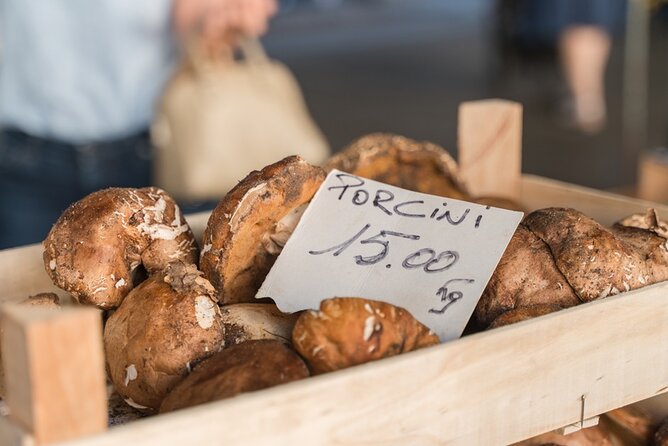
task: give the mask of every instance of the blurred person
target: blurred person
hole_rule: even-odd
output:
[[[143,187],[151,184],[151,146],[147,130],[157,101],[178,60],[179,43],[197,33],[206,48],[213,53],[222,51],[242,36],[258,36],[265,32],[268,20],[277,10],[275,0],[52,0],[0,0],[0,249],[36,242],[44,239],[51,226],[68,205],[90,193],[106,187]]]
[[[584,132],[597,133],[605,126],[606,118],[605,81],[605,72],[610,53],[612,36],[622,23],[624,16],[626,0],[509,0],[505,3],[512,10],[514,31],[514,37],[523,48],[535,52],[555,46],[558,51],[562,70],[569,93],[569,114],[574,125]]]

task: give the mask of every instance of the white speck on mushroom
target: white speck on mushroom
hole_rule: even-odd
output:
[[[147,409],[147,407],[134,402],[131,398],[124,398],[124,400],[127,404],[136,409]]]
[[[370,353],[374,352],[376,350],[376,346],[377,345],[373,344],[369,346],[368,351]]]
[[[164,224],[157,224],[159,223],[149,224],[145,222],[138,225],[137,228],[153,240],[159,239],[164,240],[174,240],[181,234],[188,230],[187,224],[176,227],[172,227]]]
[[[212,244],[208,243],[209,244],[205,244],[201,252],[201,254],[204,254],[208,252],[212,249]]]
[[[322,346],[319,346],[315,347],[312,351],[312,355],[314,356],[325,347]]]
[[[55,259],[51,259],[49,263],[49,267],[51,270],[55,270],[56,268],[56,261]]]
[[[621,257],[621,254],[618,252],[614,252],[614,255],[618,257]]]
[[[117,289],[125,285],[126,283],[126,281],[122,278],[115,283],[115,288],[117,288]]]
[[[372,309],[372,308],[369,303],[365,303],[364,306],[365,310],[371,314],[373,314],[374,313]]]
[[[642,274],[638,276],[638,280],[641,284],[645,284],[646,283],[646,279]]]
[[[625,281],[624,280],[623,285],[625,289],[625,291],[629,291],[630,289],[630,288],[627,282]]]
[[[93,295],[106,290],[107,288],[108,287],[101,286],[94,289],[91,294],[93,294]]]
[[[255,201],[267,187],[267,183],[260,183],[247,191],[238,203],[238,204],[228,221],[228,224],[234,234],[238,224],[238,220],[242,219],[243,215],[247,215],[246,209],[250,209]],[[224,216],[228,219],[228,213]],[[241,211],[239,216],[237,214]]]
[[[624,278],[625,277],[628,281],[629,280],[632,278],[632,274],[625,274]]]
[[[617,289],[617,288],[613,286],[610,293],[611,295],[615,295],[620,293],[619,289]]]
[[[124,381],[124,385],[127,387],[130,381],[132,381],[136,379],[138,375],[137,370],[134,364],[130,364],[126,369],[126,376]]]
[[[600,298],[604,298],[610,295],[610,293],[612,289],[612,285],[609,285],[606,289],[601,292],[598,297]]]
[[[586,247],[590,250],[593,250],[594,246],[595,245],[591,244]]]
[[[561,291],[563,288],[563,286],[561,282],[557,282],[557,286]]]
[[[363,339],[366,343],[370,338],[374,331],[376,323],[375,317],[374,316],[371,316],[367,317],[364,324]]]
[[[188,372],[188,373],[192,372],[191,365],[189,361],[186,364],[186,368]]]
[[[180,210],[178,206],[175,206],[174,211],[175,215],[171,225],[175,227],[177,227],[180,225],[181,221],[181,215]]]
[[[590,259],[590,261],[591,263],[595,262],[596,258],[596,256],[592,256]]]
[[[216,314],[215,307],[216,309],[216,304],[209,297],[204,295],[196,296],[195,307],[195,313],[197,321],[200,327],[204,329],[207,329],[213,326],[214,321]]]

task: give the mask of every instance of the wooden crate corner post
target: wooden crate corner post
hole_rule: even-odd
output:
[[[506,100],[492,99],[486,100],[464,102],[460,104],[458,116],[458,161],[462,177],[473,196],[501,196],[518,200],[521,194],[522,104]]]
[[[0,322],[2,326],[2,352],[7,392],[6,399],[10,414],[9,422],[15,424],[17,429],[28,433],[38,445],[66,441],[107,430],[108,414],[103,351],[101,313],[96,309],[66,307],[60,310],[29,307],[7,304],[0,311]]]

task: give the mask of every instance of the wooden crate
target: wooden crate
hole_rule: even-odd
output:
[[[472,335],[442,345],[198,407],[136,421],[99,434],[61,443],[74,446],[195,444],[260,445],[372,444],[377,445],[433,444],[484,445],[507,444],[587,419],[609,410],[660,394],[668,390],[668,281],[506,327]],[[518,179],[519,200],[530,209],[551,206],[575,207],[607,225],[624,216],[654,207],[663,218],[668,218],[668,207],[597,191],[525,174]],[[0,252],[0,300],[18,300],[36,292],[54,289],[43,269],[40,245]],[[4,419],[0,424],[0,444],[30,444],[29,428]],[[188,218],[196,233],[201,234],[208,215],[198,214]]]

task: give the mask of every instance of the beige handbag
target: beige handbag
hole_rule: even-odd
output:
[[[288,69],[280,63],[268,59],[258,41],[248,40],[241,44],[242,60],[220,58],[216,60],[208,60],[192,50],[165,90],[152,127],[152,140],[157,149],[154,167],[155,183],[177,198],[185,200],[204,200],[219,199],[249,173],[288,156],[298,154],[314,165],[322,163],[329,153],[326,141],[309,114],[296,81]]]

